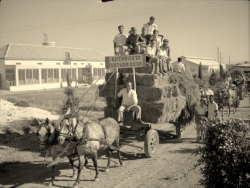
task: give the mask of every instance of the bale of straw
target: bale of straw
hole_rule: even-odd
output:
[[[101,91],[99,94],[100,97],[111,97],[115,98],[115,86],[113,85],[106,85],[104,88],[104,85],[100,85],[99,87],[99,91]],[[125,87],[122,85],[118,85],[117,88],[117,93]],[[102,88],[102,92],[101,90]]]
[[[106,80],[107,85],[115,85],[116,75],[116,73],[113,74],[113,76],[112,73],[106,73],[105,78],[105,82]],[[120,74],[118,74],[117,83],[119,85],[123,84],[122,77],[122,75]],[[112,76],[111,78],[110,79],[111,74]],[[108,80],[109,78],[109,82]]]
[[[138,73],[145,73],[143,74],[147,73],[150,73],[151,69],[150,65],[149,67],[141,67],[135,68],[135,72]],[[119,73],[123,74],[124,73],[133,73],[133,69],[131,68],[121,68],[123,69],[118,69]]]
[[[168,75],[149,74],[136,73],[135,75],[136,79],[136,84],[142,86],[159,86],[163,85],[168,84]],[[124,86],[128,81],[133,82],[133,74],[131,73],[123,73],[122,75],[122,79]]]

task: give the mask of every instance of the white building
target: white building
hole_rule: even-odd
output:
[[[73,78],[72,86],[75,86],[75,81],[77,78],[79,83],[86,81],[86,78],[92,74],[94,80],[102,76],[103,76],[99,81],[103,83],[105,79],[105,55],[94,50],[77,48],[63,47],[57,47],[54,42],[44,42],[43,45],[17,44],[11,43],[0,48],[0,89],[5,90],[17,91],[28,90],[33,90],[63,87],[67,85],[66,78],[67,73]]]
[[[181,56],[182,60],[182,63],[186,66],[184,67],[188,67],[193,75],[196,74],[198,75],[198,71],[200,63],[201,63],[202,67],[202,71],[203,75],[207,75],[211,74],[213,70],[215,70],[213,71],[219,70],[220,64],[215,60],[211,58],[196,57],[186,56]],[[223,63],[222,65],[225,70],[226,67]],[[173,65],[173,67],[175,63],[177,63],[178,62],[174,62]]]

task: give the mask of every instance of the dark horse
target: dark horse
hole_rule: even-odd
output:
[[[53,161],[57,159],[58,155],[64,151],[65,151],[66,155],[69,156],[75,153],[76,151],[76,145],[75,147],[71,147],[72,145],[73,144],[67,141],[64,145],[62,145],[57,143],[57,139],[58,133],[56,130],[56,126],[55,124],[50,122],[48,118],[47,118],[44,123],[41,122],[36,119],[35,120],[39,127],[38,126],[37,134],[39,138],[40,146],[40,151],[46,153],[45,160],[46,160],[50,148]],[[76,178],[76,169],[74,166],[74,162],[76,159],[72,156],[73,157],[68,157],[70,164],[72,165],[73,169],[73,178]],[[52,166],[52,178],[49,184],[49,186],[52,186],[55,178],[54,171],[55,173],[55,166],[56,165]],[[65,149],[66,147],[70,149]],[[46,163],[48,162],[46,161],[45,161]]]
[[[106,149],[108,153],[108,162],[106,170],[107,173],[110,167],[110,162],[112,147],[117,147],[118,158],[121,166],[123,163],[121,157],[119,147],[119,143],[120,127],[117,122],[117,121],[112,118],[106,118],[98,122],[91,122],[83,123],[79,122],[74,118],[70,119],[66,119],[62,120],[60,124],[59,131],[58,142],[63,145],[66,138],[72,139],[76,139],[79,144],[77,146],[77,150],[79,157],[79,162],[78,173],[76,181],[73,188],[78,188],[80,181],[82,167],[83,161],[81,157],[86,155],[91,156],[95,167],[96,174],[95,181],[99,181],[99,174],[97,164],[97,153],[99,149]],[[84,165],[86,167],[86,160]]]

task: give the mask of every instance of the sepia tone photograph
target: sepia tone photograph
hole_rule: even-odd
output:
[[[0,188],[162,188],[246,188],[250,186],[250,1],[246,0],[57,0],[0,0]]]

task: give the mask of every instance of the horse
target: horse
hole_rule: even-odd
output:
[[[229,107],[228,108],[228,112],[227,113],[229,117],[230,113],[230,107],[233,106],[233,111],[234,115],[237,107],[238,99],[238,98],[237,94],[235,90],[223,88],[224,89],[220,90],[220,98],[221,98],[223,102],[221,103],[223,104],[222,107],[222,114],[223,116],[223,111],[225,106]]]
[[[103,119],[98,122],[89,122],[83,123],[75,119],[77,118],[68,118],[70,119],[65,119],[60,122],[59,127],[59,135],[57,139],[60,144],[63,144],[66,138],[71,139],[76,139],[78,143],[77,148],[79,159],[78,173],[76,181],[74,184],[74,188],[78,188],[80,181],[81,174],[82,168],[82,164],[83,162],[80,156],[87,155],[91,157],[95,168],[96,174],[94,181],[99,181],[99,174],[97,164],[97,154],[98,150],[102,149],[106,149],[108,154],[108,161],[107,166],[105,171],[108,172],[110,167],[110,162],[112,147],[114,150],[115,146],[117,151],[119,161],[121,166],[123,165],[123,160],[122,162],[120,153],[119,146],[120,127],[116,120],[112,118],[107,118]],[[86,167],[86,162],[85,165]]]
[[[72,178],[76,178],[77,177],[76,172],[76,168],[74,165],[74,161],[78,160],[72,155],[76,153],[76,146],[72,148],[72,143],[68,142],[63,145],[57,143],[57,138],[58,134],[55,123],[50,121],[47,117],[44,123],[43,123],[35,119],[35,121],[39,127],[38,126],[37,135],[39,139],[40,146],[40,150],[41,152],[45,152],[45,164],[47,167],[47,156],[49,153],[49,149],[51,149],[51,153],[53,161],[57,160],[58,155],[64,151],[66,152],[67,156],[71,155],[71,157],[68,157],[70,163],[73,168],[73,173]],[[55,165],[53,165],[52,168],[52,177],[50,183],[49,181],[49,186],[52,186],[55,179],[55,174],[54,176],[55,169]]]

